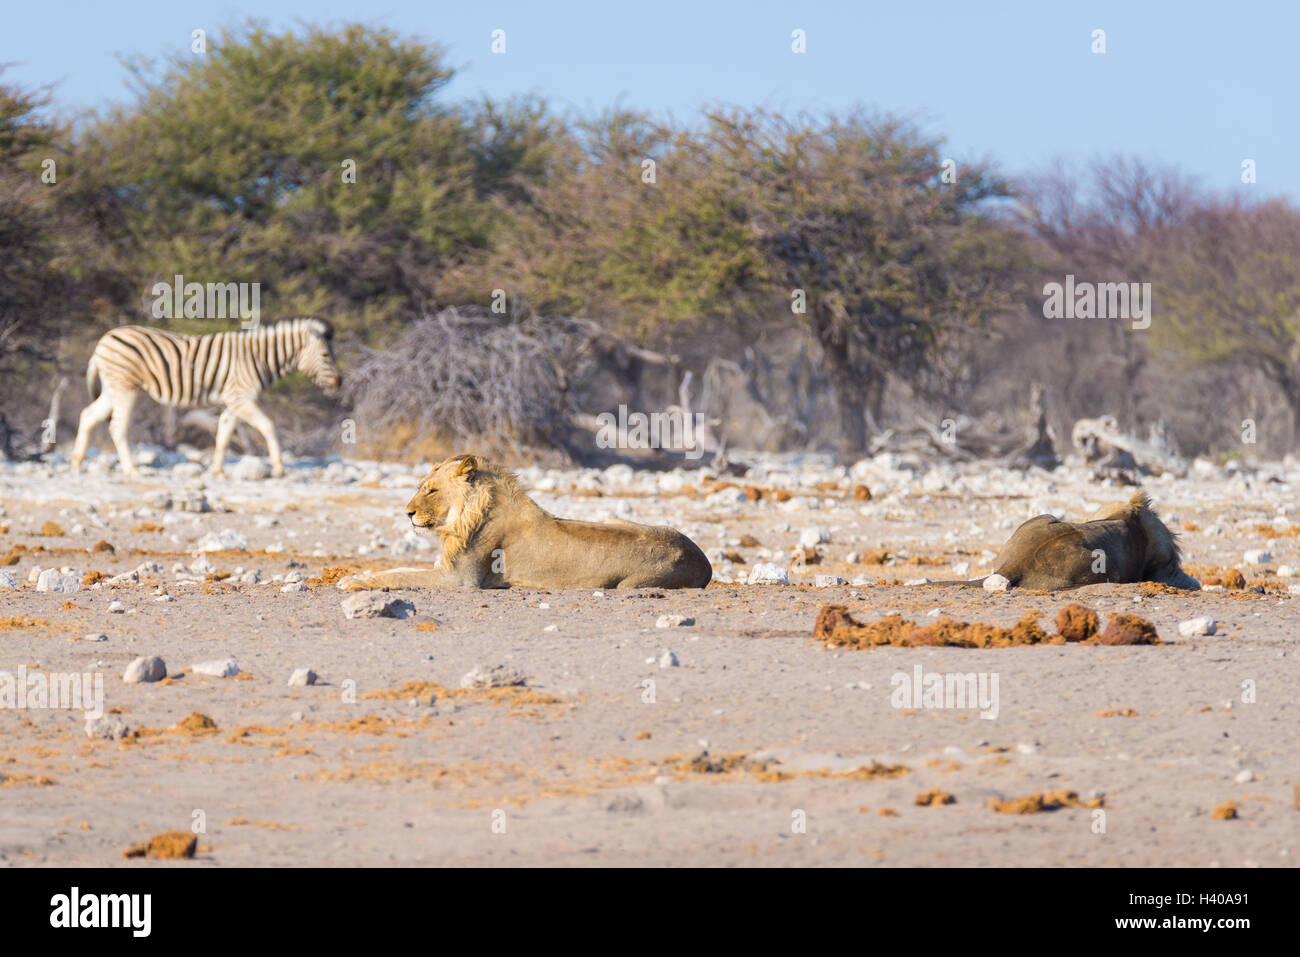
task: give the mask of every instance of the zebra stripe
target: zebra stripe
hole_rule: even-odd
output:
[[[225,407],[219,419],[210,473],[220,476],[227,446],[237,420],[244,420],[260,431],[266,441],[274,475],[284,474],[281,451],[273,423],[255,403],[259,394],[274,381],[295,371],[304,373],[329,394],[337,394],[341,379],[333,357],[332,329],[327,321],[313,318],[296,318],[246,331],[187,336],[147,327],[129,326],[114,328],[101,338],[87,366],[87,386],[95,400],[83,410],[70,462],[79,471],[88,448],[89,436],[99,423],[110,419],[109,431],[125,473],[138,474],[130,458],[128,434],[131,411],[140,391],[166,406],[187,407],[221,404]],[[103,387],[96,395],[96,381]]]
[[[300,370],[328,392],[337,389],[340,378],[332,356],[332,329],[323,319],[297,318],[245,331],[189,336],[147,327],[125,326],[108,331],[98,343],[92,361],[105,385],[118,390],[139,389],[161,404],[190,407],[230,402],[237,399],[251,399],[281,377]]]

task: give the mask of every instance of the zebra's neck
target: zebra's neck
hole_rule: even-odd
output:
[[[298,320],[255,328],[239,334],[251,338],[249,355],[260,380],[266,385],[293,372],[305,342],[305,333]]]

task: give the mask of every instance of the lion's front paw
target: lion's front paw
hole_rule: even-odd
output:
[[[375,587],[370,581],[368,574],[362,574],[345,576],[337,581],[336,587],[342,590],[353,591],[366,590]]]

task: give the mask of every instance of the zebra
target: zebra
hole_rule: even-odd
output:
[[[327,395],[337,396],[342,379],[334,360],[332,326],[319,318],[294,318],[247,330],[201,335],[181,335],[149,327],[125,326],[112,329],[99,340],[86,369],[87,386],[93,401],[82,411],[70,465],[79,473],[93,429],[111,416],[109,431],[125,475],[138,476],[127,441],[131,411],[141,391],[159,403],[177,408],[222,404],[209,476],[222,478],[226,448],[238,419],[247,422],[261,433],[268,447],[274,477],[284,475],[281,450],[273,423],[255,402],[262,390],[279,378],[297,371],[311,378]]]

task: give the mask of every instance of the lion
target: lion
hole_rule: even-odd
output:
[[[1157,516],[1146,493],[1138,491],[1126,503],[1106,506],[1082,524],[1062,521],[1049,514],[1035,516],[1019,526],[995,559],[996,574],[1006,577],[1012,586],[1041,590],[1063,590],[1101,582],[1126,583],[1150,581],[1190,590],[1200,590],[1200,583],[1182,570],[1180,548],[1176,537]]]
[[[343,590],[435,588],[702,588],[710,582],[713,568],[697,544],[673,528],[622,522],[604,524],[558,518],[545,511],[528,496],[512,472],[496,463],[475,455],[461,453],[434,466],[407,505],[406,512],[414,527],[435,529],[443,542],[443,554],[434,567],[371,571],[345,577],[336,584]]]

